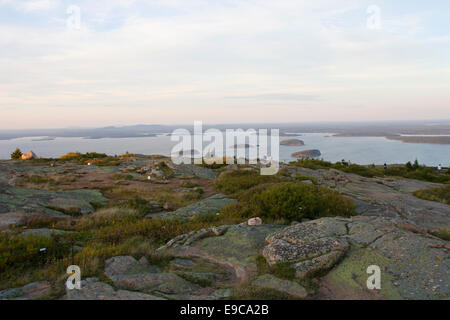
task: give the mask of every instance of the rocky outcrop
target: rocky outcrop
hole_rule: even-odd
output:
[[[350,219],[336,218],[325,218],[288,227],[267,237],[267,244],[262,253],[270,265],[282,262],[290,264],[296,271],[296,277],[305,278],[324,274],[329,271],[321,280],[322,286],[328,289],[326,296],[318,296],[318,298],[344,298],[343,291],[347,296],[351,291],[354,297],[367,297],[368,291],[370,298],[419,299],[442,299],[450,296],[450,282],[448,278],[450,263],[450,256],[444,245],[444,241],[422,233],[417,233],[414,228],[406,228],[395,219],[357,216]],[[378,265],[382,271],[382,290],[371,291],[366,288],[367,268],[371,265]]]
[[[286,263],[291,263],[295,269],[297,278],[304,278],[329,269],[341,259],[349,248],[349,244],[346,240],[338,237],[346,234],[345,222],[335,222],[331,224],[326,220],[318,220],[294,225],[269,236],[266,240],[269,244],[263,249],[263,254],[269,264],[273,265],[281,262]]]
[[[251,279],[257,272],[257,258],[260,254],[265,244],[265,238],[270,234],[282,229],[285,226],[271,225],[264,225],[248,226],[247,222],[237,225],[223,226],[212,229],[204,229],[197,232],[179,236],[170,241],[163,247],[159,250],[167,251],[175,256],[188,257],[200,257],[228,269],[232,270],[236,282],[239,283],[243,281]]]
[[[89,278],[82,281],[80,290],[67,290],[66,295],[62,298],[65,300],[166,300],[163,298],[144,293],[125,290],[116,290],[108,284],[102,282],[97,278]]]
[[[182,299],[195,300],[199,299],[208,300],[223,298],[228,297],[232,294],[232,290],[228,289],[219,288],[214,284],[224,282],[228,277],[227,272],[202,261],[195,262],[190,259],[175,258],[171,262],[169,266],[163,269],[150,264],[145,258],[141,258],[139,261],[130,256],[116,256],[105,261],[105,274],[113,283],[115,287],[121,290],[113,292],[103,284],[95,284],[93,288],[87,288],[95,291],[97,287],[108,291],[112,300],[118,295],[132,294],[130,292],[139,294],[138,299],[142,298],[149,299],[156,297],[161,297],[169,299]]]
[[[31,300],[42,299],[47,298],[50,294],[52,289],[50,283],[46,281],[42,281],[40,282],[36,282],[30,283],[22,287],[14,288],[0,291],[0,300]]]
[[[424,230],[446,228],[450,228],[450,206],[442,203],[420,199],[411,194],[418,190],[439,187],[443,185],[433,183],[409,179],[393,178],[367,178],[354,174],[346,173],[336,170],[314,170],[305,168],[293,167],[287,167],[292,174],[296,174],[313,177],[317,180],[318,184],[331,188],[348,197],[355,201],[356,209],[356,214],[366,216],[391,218],[414,224]]]
[[[66,217],[72,212],[77,214],[90,213],[94,211],[94,209],[90,202],[105,203],[106,200],[100,192],[95,190],[83,190],[55,191],[27,189],[5,186],[1,188],[0,197],[0,225],[6,224],[10,221],[14,221],[11,217],[11,213],[14,213],[16,217],[19,216],[26,217],[39,215],[53,217]],[[5,216],[3,219],[3,214],[10,214]]]
[[[107,260],[105,263],[105,274],[114,284],[118,288],[126,290],[141,291],[156,291],[169,294],[176,293],[174,294],[190,292],[200,289],[197,285],[196,285],[187,281],[175,274],[162,272],[155,266],[149,264],[145,259],[138,261],[130,256],[118,256]]]
[[[153,215],[154,216],[160,216],[166,218],[190,218],[202,215],[218,213],[222,208],[231,203],[235,203],[237,201],[235,199],[231,199],[222,194],[217,194],[210,197],[184,207],[172,212],[164,212]]]
[[[205,179],[214,179],[217,175],[216,171],[215,171],[211,169],[195,165],[185,164],[182,164],[178,165],[173,165],[173,169],[175,172],[175,176],[181,178],[190,178],[195,177]]]

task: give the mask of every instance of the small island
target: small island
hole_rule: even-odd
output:
[[[304,146],[304,142],[302,140],[296,139],[287,139],[289,140],[284,140],[280,142],[280,145],[289,146]]]
[[[319,150],[315,149],[311,150],[307,150],[296,152],[291,154],[291,157],[300,158],[312,158],[321,156],[321,152]]]

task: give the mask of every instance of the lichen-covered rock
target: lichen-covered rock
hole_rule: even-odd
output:
[[[269,264],[282,262],[290,264],[296,271],[296,276],[300,278],[309,277],[319,274],[323,275],[324,271],[332,270],[321,279],[320,298],[390,299],[444,299],[450,297],[450,281],[448,277],[450,266],[450,256],[444,242],[410,226],[406,228],[402,219],[395,219],[357,216],[350,219],[334,218],[326,218],[303,223],[288,227],[267,237],[268,244],[262,252]],[[373,291],[368,290],[366,284],[368,276],[367,268],[372,265],[380,266],[382,289]]]
[[[233,294],[233,289],[231,288],[216,289],[212,288],[205,288],[200,290],[194,294],[160,294],[168,299],[181,300],[216,300],[230,298]]]
[[[271,225],[248,226],[246,222],[238,225],[216,227],[218,229],[227,231],[214,234],[210,231],[200,231],[200,237],[195,233],[186,234],[175,238],[168,242],[161,250],[169,249],[172,254],[185,257],[200,257],[212,262],[232,269],[238,282],[247,280],[257,272],[256,260],[265,244],[265,238],[270,234],[283,228],[283,226]]]
[[[96,278],[89,278],[81,282],[81,289],[67,290],[66,295],[62,298],[65,300],[166,300],[160,297],[144,293],[124,290],[115,290],[109,285],[103,282],[101,282]]]
[[[184,164],[176,165],[174,164],[170,166],[172,166],[176,176],[184,178],[191,177],[196,177],[204,179],[214,179],[217,175],[217,174],[214,170],[207,168],[191,164]]]
[[[170,294],[189,293],[197,290],[201,287],[182,278],[175,274],[169,273],[139,273],[135,274],[124,274],[109,276],[109,277],[117,288],[136,291],[144,291],[148,292],[155,291]]]
[[[268,244],[263,251],[263,255],[270,266],[279,263],[291,263],[296,270],[296,276],[300,278],[304,278],[321,271],[328,270],[343,257],[349,246],[348,241],[340,237],[346,234],[346,226],[344,221],[329,219],[322,219],[314,221],[308,222],[291,226],[269,236],[266,240]]]
[[[42,281],[40,282],[36,282],[30,283],[22,287],[8,289],[6,290],[0,291],[0,300],[30,300],[43,299],[50,295],[52,289],[50,283],[46,281]]]
[[[302,299],[307,297],[307,292],[305,288],[298,283],[292,281],[281,279],[269,274],[265,274],[256,278],[256,279],[251,282],[252,286],[268,289],[275,290],[282,293],[287,294],[296,298],[302,298]]]
[[[0,187],[0,225],[7,225],[11,218],[11,213],[19,214],[23,217],[34,215],[40,215],[54,217],[68,217],[67,212],[72,211],[78,214],[90,213],[94,211],[91,202],[103,203],[107,200],[98,190],[83,190],[55,191],[28,189],[5,186]]]
[[[147,258],[143,257],[138,261],[134,258],[130,256],[117,256],[109,259],[105,261],[105,273],[107,276],[111,276],[123,274],[131,274],[141,272],[158,272],[159,268],[148,263]]]
[[[231,203],[235,203],[237,201],[235,199],[231,199],[222,194],[215,194],[215,195],[191,204],[175,211],[158,213],[152,216],[160,216],[164,218],[190,218],[202,215],[217,213],[227,205]]]
[[[175,274],[169,273],[161,272],[158,267],[149,264],[147,259],[141,259],[138,261],[130,256],[116,256],[105,261],[105,274],[114,284],[118,288],[126,290],[141,291],[147,291],[145,292],[156,291],[171,294],[185,293],[194,291],[199,289],[199,286],[189,282]]]
[[[210,237],[220,236],[226,233],[229,227],[230,226],[224,225],[223,226],[206,228],[207,229],[202,229],[197,231],[193,231],[189,233],[180,235],[167,242],[168,243],[157,250],[160,250],[170,248],[175,248],[180,246],[187,247],[193,243],[199,240]]]

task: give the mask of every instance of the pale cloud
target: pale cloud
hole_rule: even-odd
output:
[[[33,118],[22,117],[21,125],[43,126],[61,126],[60,117],[67,115],[67,125],[81,125],[85,122],[98,125],[136,123],[180,123],[197,119],[214,122],[238,122],[242,119],[289,121],[322,120],[352,120],[385,119],[450,117],[448,86],[450,75],[450,63],[440,55],[450,47],[447,35],[426,35],[428,14],[383,11],[383,29],[374,31],[366,28],[367,6],[364,1],[349,0],[287,1],[162,1],[112,1],[76,1],[81,9],[81,30],[66,29],[66,8],[71,2],[59,1],[50,25],[34,26],[8,23],[0,26],[0,110],[4,116],[0,118],[0,127],[17,126],[8,119],[18,119],[20,115],[34,113]],[[421,106],[427,110],[427,115],[420,111]],[[0,5],[10,3],[0,0]]]
[[[0,0],[0,6],[3,5],[7,5],[12,6],[20,10],[27,11],[25,12],[44,10],[48,10],[54,8],[58,5],[58,1],[56,0]]]

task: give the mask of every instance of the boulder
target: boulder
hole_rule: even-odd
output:
[[[289,227],[269,236],[266,240],[268,244],[263,251],[263,255],[270,266],[279,263],[291,263],[296,271],[296,277],[301,278],[305,278],[329,269],[341,259],[349,248],[349,244],[346,240],[338,237],[346,234],[346,228],[344,222],[338,223],[331,219],[320,219],[322,220],[313,221],[294,225]]]

